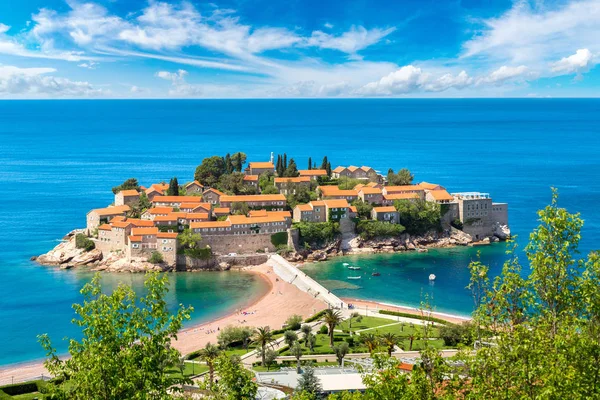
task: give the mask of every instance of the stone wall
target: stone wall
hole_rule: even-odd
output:
[[[508,225],[508,207],[507,203],[493,203],[492,206],[492,222],[497,222],[502,225]]]
[[[267,234],[237,235],[203,235],[199,245],[202,248],[210,246],[213,252],[222,254],[235,253],[243,254],[244,253],[256,253],[257,250],[265,251],[265,247],[270,252],[275,251],[275,248],[271,242],[271,233]]]

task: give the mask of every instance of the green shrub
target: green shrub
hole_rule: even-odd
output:
[[[15,396],[23,394],[32,393],[39,391],[39,381],[30,381],[26,382],[8,385],[0,387],[1,391],[10,396]]]
[[[473,342],[473,332],[474,328],[472,323],[468,322],[465,322],[461,324],[457,324],[447,325],[440,328],[440,336],[444,341],[445,346],[457,346],[458,344],[471,345]]]
[[[75,236],[76,248],[83,249],[86,251],[90,251],[94,249],[95,245],[93,241],[86,236],[86,235],[82,233],[79,233]]]
[[[354,337],[352,336],[348,336],[350,337],[346,337],[345,340],[351,348],[352,347],[354,346]]]
[[[191,249],[187,248],[182,250],[182,253],[186,256],[190,257],[191,258],[205,260],[210,259],[212,256],[212,250],[209,246],[205,248],[195,248]]]
[[[413,314],[402,312],[391,311],[385,310],[379,310],[380,314],[396,316],[409,318],[413,319],[424,320],[441,324],[447,325],[451,325],[453,324],[449,322],[435,317],[424,316]]]
[[[463,227],[463,223],[459,220],[461,219],[456,218],[451,222],[451,226],[457,229],[462,230],[464,226]]]
[[[356,230],[360,234],[361,238],[366,239],[370,239],[378,237],[384,238],[387,237],[396,237],[400,235],[404,230],[403,226],[399,224],[393,224],[389,222],[368,220],[362,220],[358,222]]]
[[[421,200],[399,200],[394,202],[394,206],[400,215],[399,222],[405,227],[406,231],[412,235],[420,235],[432,230],[441,230],[441,206],[437,203]]]
[[[318,333],[325,335],[328,334],[328,329],[327,325],[322,325],[320,328]]]
[[[318,312],[312,316],[306,319],[304,322],[307,323],[313,322],[320,319],[324,315],[326,310],[323,310]]]
[[[331,222],[300,222],[295,225],[299,231],[301,240],[305,243],[323,243],[333,239],[336,235],[340,233],[339,227],[339,223]]]
[[[164,262],[163,257],[161,253],[157,251],[153,251],[148,261],[153,264],[158,264]]]
[[[291,316],[286,320],[285,325],[288,329],[295,330],[296,330],[300,329],[302,321],[302,316],[296,314]]]
[[[277,232],[279,233],[272,234],[271,237],[271,243],[276,247],[283,246],[281,245],[286,245],[287,247],[288,239],[288,233],[286,232]]]

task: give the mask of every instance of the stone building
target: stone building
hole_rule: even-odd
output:
[[[274,178],[274,184],[281,194],[287,195],[290,194],[295,194],[299,186],[303,186],[307,188],[310,188],[311,177],[306,177],[300,176],[298,177],[278,177]]]
[[[185,185],[186,191],[186,195],[200,195],[204,192],[204,187],[201,183],[196,180],[193,181]]]
[[[313,169],[309,170],[300,170],[298,171],[301,177],[308,177],[312,180],[314,181],[318,179],[320,177],[327,177],[327,171],[324,169]]]
[[[136,190],[122,190],[115,194],[115,198],[114,205],[117,206],[128,205],[132,205],[135,203],[139,202],[140,193]]]
[[[358,192],[354,190],[344,190],[340,189],[336,186],[318,186],[316,190],[321,199],[342,199],[347,201],[351,203],[359,197]]]
[[[209,188],[203,192],[203,197],[204,201],[209,203],[213,205],[218,205],[220,201],[220,197],[225,195],[224,193],[218,190],[213,188]]]
[[[399,223],[399,214],[395,207],[391,206],[383,206],[379,207],[373,207],[371,214],[371,219],[379,221],[394,223]]]
[[[508,223],[507,209],[507,204],[503,203],[493,203],[489,193],[473,192],[452,193],[454,200],[458,205],[459,218],[463,225],[463,231],[472,236],[473,239],[477,241],[493,235],[494,224],[498,223],[505,225]]]
[[[366,166],[357,167],[355,166],[343,167],[345,166],[337,166],[332,172],[332,177],[335,179],[343,179],[344,177],[353,179],[368,180],[374,182],[382,182],[382,177],[373,168]]]
[[[275,167],[273,163],[274,162],[250,162],[247,168],[245,169],[246,175],[256,175],[260,176],[262,173],[270,171],[270,172],[274,173],[275,171]]]
[[[102,224],[110,222],[114,217],[121,216],[125,216],[128,211],[130,211],[130,207],[127,205],[122,205],[120,206],[110,206],[106,208],[94,209],[88,212],[86,216],[86,232],[88,235],[92,234],[94,230]]]
[[[293,211],[293,220],[296,222],[318,222],[339,221],[350,217],[350,206],[345,199],[331,199],[329,200],[313,201],[306,204],[300,204],[295,207]]]
[[[383,193],[381,188],[372,187],[364,186],[358,190],[358,196],[362,201],[367,203],[379,205],[383,204]]]
[[[282,194],[266,194],[264,195],[232,195],[234,196],[224,195],[220,197],[220,203],[221,207],[226,207],[230,208],[235,203],[246,203],[250,209],[265,209],[273,211],[283,211],[286,206],[286,197]]]

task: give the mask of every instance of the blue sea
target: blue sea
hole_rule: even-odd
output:
[[[85,224],[85,213],[90,209],[105,206],[113,201],[110,188],[133,176],[145,185],[177,176],[180,182],[192,180],[194,169],[206,156],[244,151],[250,160],[268,160],[271,152],[289,154],[304,169],[310,156],[318,164],[326,154],[333,165],[368,165],[384,172],[389,168],[410,168],[418,181],[437,182],[452,191],[488,191],[496,202],[509,202],[510,226],[523,244],[536,224],[536,211],[550,202],[552,185],[560,190],[560,204],[581,214],[585,221],[581,250],[584,254],[600,246],[593,240],[600,234],[600,185],[600,99],[519,99],[493,100],[457,99],[453,100],[348,100],[60,101],[0,101],[0,185],[3,194],[0,204],[0,365],[37,359],[44,355],[35,338],[39,334],[49,332],[61,352],[67,349],[62,337],[78,335],[70,320],[74,317],[71,304],[80,300],[79,289],[92,276],[86,271],[62,271],[37,265],[28,259],[52,248],[67,231]],[[468,279],[467,263],[476,256],[474,249],[456,249],[409,255],[376,256],[352,261],[381,271],[383,280],[363,280],[360,289],[335,289],[340,295],[414,305],[428,292],[437,310],[467,314],[472,310],[469,294],[464,288]],[[239,306],[265,289],[260,281],[243,273],[173,275],[169,304],[193,304],[195,322],[213,318]],[[308,269],[321,281],[344,280],[346,276],[338,271],[342,259]],[[506,257],[502,244],[478,249],[495,274]],[[108,275],[103,279],[109,289],[121,280],[139,289],[142,276]],[[432,271],[439,277],[432,287],[426,279]]]

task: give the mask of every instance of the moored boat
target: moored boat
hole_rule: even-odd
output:
[[[360,270],[361,268],[362,267],[354,266],[349,266],[348,269],[353,270]]]
[[[378,272],[374,272],[373,271],[372,276],[379,276],[382,275]]]
[[[346,279],[352,280],[356,280],[361,279],[361,276],[351,276]]]
[[[434,281],[436,278],[437,277],[433,274],[431,274],[430,273],[429,278],[430,281]]]

